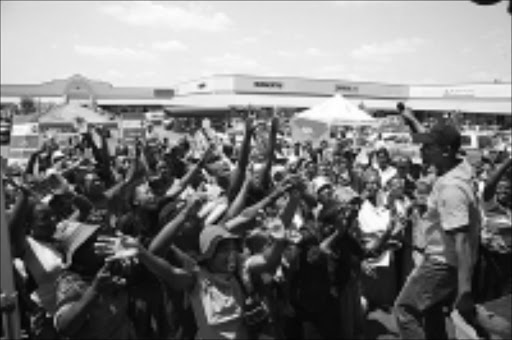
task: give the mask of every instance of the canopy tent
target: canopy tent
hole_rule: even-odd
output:
[[[323,140],[329,140],[331,126],[372,126],[376,124],[377,120],[341,96],[341,94],[337,94],[320,104],[300,113],[290,121],[292,133],[292,137],[294,141],[311,141],[316,144]]]
[[[79,121],[83,121],[91,124],[95,124],[112,123],[108,116],[99,113],[91,109],[81,106],[77,104],[67,104],[65,105],[56,107],[51,110],[47,113],[43,115],[39,118],[39,123],[43,124],[46,123],[69,123],[74,124]]]
[[[115,121],[110,119],[107,115],[99,113],[86,107],[83,107],[78,104],[71,103],[64,105],[55,107],[48,112],[38,117],[39,124],[44,128],[53,128],[58,129],[67,127],[68,128],[82,128],[86,126],[86,124],[95,125],[100,125],[111,128],[116,128],[118,123]]]

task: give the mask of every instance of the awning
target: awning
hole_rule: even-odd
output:
[[[96,101],[97,105],[112,106],[165,106],[172,105],[173,99],[97,99]]]
[[[423,99],[412,99],[406,101],[406,105],[417,111],[458,111],[470,113],[493,114],[512,115],[512,101],[499,101],[455,100],[439,100],[433,99],[429,100]]]
[[[231,107],[242,107],[249,106],[270,107],[293,108],[308,108],[318,104],[326,100],[326,97],[291,96],[267,95],[226,94],[206,94],[202,95],[195,95],[179,97],[176,97],[172,99],[170,106],[191,107],[199,108],[218,109],[227,109]],[[172,107],[168,108],[172,111]]]

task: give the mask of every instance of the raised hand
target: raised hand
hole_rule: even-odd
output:
[[[188,199],[187,203],[188,215],[193,215],[191,216],[197,215],[199,211],[205,202],[207,201],[208,197],[206,193],[196,193],[192,195]]]
[[[63,177],[61,173],[57,172],[55,172],[50,175],[56,180],[56,187],[52,190],[55,195],[69,195],[74,193],[73,189],[69,182]]]
[[[203,165],[209,163],[215,159],[216,148],[215,144],[211,143],[209,143],[208,147],[205,152],[201,160]]]
[[[271,121],[271,129],[272,133],[277,133],[279,126],[279,118],[277,117],[273,117]]]
[[[126,263],[138,257],[141,247],[142,247],[140,243],[136,238],[118,233],[116,237],[108,236],[99,236],[97,241],[94,245],[95,251],[96,254],[104,256],[107,263],[119,260]]]
[[[257,127],[255,124],[254,118],[252,116],[248,116],[246,119],[246,123],[245,128],[246,126],[246,132],[254,132]]]

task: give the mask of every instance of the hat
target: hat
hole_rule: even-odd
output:
[[[435,125],[431,128],[429,132],[425,133],[421,133],[413,134],[413,143],[430,144],[435,144],[441,146],[448,146],[455,150],[459,150],[461,145],[461,135],[458,129],[453,125],[440,122]]]
[[[83,244],[99,229],[98,225],[85,224],[74,221],[65,220],[57,224],[55,232],[53,236],[60,244],[60,246],[64,255],[64,263],[65,267],[69,267],[72,262],[72,258],[77,249]]]
[[[238,240],[239,237],[231,233],[223,227],[216,225],[212,225],[204,228],[201,232],[199,241],[200,241],[201,260],[206,260],[212,257],[216,249],[219,242],[227,239]]]

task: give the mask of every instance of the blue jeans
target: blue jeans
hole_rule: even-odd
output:
[[[401,291],[394,305],[394,311],[400,335],[402,339],[447,339],[445,323],[445,316],[443,312],[443,307],[451,305],[455,296],[457,289],[457,270],[455,267],[425,258],[422,264],[411,273]]]

